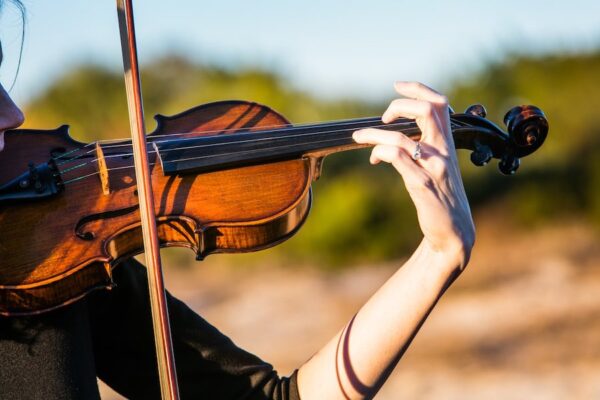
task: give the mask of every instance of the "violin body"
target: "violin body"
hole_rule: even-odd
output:
[[[92,151],[89,164],[72,171],[62,170],[63,180],[76,172],[79,176],[94,175],[90,178],[72,182],[60,196],[34,201],[16,201],[0,207],[0,315],[13,315],[39,313],[73,302],[92,290],[112,287],[111,271],[120,261],[143,251],[134,169],[130,168],[132,155],[111,157],[113,148],[102,149],[105,165],[98,161],[98,151]],[[160,245],[186,247],[195,251],[199,260],[212,252],[237,252],[252,251],[272,246],[291,236],[305,220],[311,204],[310,182],[318,175],[316,157],[308,157],[194,174],[165,176],[155,154],[149,154]],[[191,136],[202,136],[206,131],[225,135],[236,130],[259,131],[261,127],[291,126],[285,118],[267,107],[248,102],[228,101],[200,106],[172,117],[156,116],[158,127],[151,135],[167,135],[187,132]],[[54,131],[21,130],[6,133],[6,150],[0,158],[0,183],[19,175],[29,162],[39,164],[58,154],[67,154],[86,145],[71,139],[65,126]]]

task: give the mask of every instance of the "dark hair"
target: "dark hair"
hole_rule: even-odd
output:
[[[13,81],[9,90],[13,87],[16,81],[17,76],[19,72],[23,53],[25,34],[26,12],[24,4],[19,0],[7,0],[11,3],[16,7],[21,17],[21,25],[22,29],[21,34],[21,41],[18,60],[17,67]],[[3,57],[1,42],[0,40],[0,64],[1,64]],[[0,0],[0,13],[5,3],[5,0]]]

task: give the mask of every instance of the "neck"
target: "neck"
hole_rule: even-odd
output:
[[[230,134],[159,141],[153,143],[162,164],[164,173],[168,175],[215,170],[256,163],[297,158],[305,156],[320,157],[341,151],[364,147],[353,140],[352,135],[355,130],[366,128],[374,128],[400,131],[407,136],[416,137],[420,136],[420,131],[413,120],[401,119],[389,124],[383,124],[379,117],[366,118],[294,127],[287,127],[255,132],[243,132]]]

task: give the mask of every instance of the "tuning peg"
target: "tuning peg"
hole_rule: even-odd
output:
[[[499,170],[506,175],[512,175],[516,172],[520,165],[520,159],[514,156],[509,154],[505,154],[501,159],[498,165]]]
[[[477,116],[482,118],[486,118],[487,112],[484,106],[480,104],[475,104],[470,106],[465,110],[465,114],[469,114]]]
[[[489,146],[485,145],[477,145],[475,150],[471,153],[470,158],[473,164],[477,166],[484,166],[492,159],[493,155],[492,151]]]

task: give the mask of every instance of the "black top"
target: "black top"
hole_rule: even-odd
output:
[[[133,399],[160,399],[160,393],[145,268],[134,260],[128,260],[113,271],[117,287],[110,291],[103,291],[92,294],[86,299],[56,311],[37,316],[0,318],[0,399],[99,399],[96,376],[125,397]],[[296,372],[290,377],[280,378],[272,366],[238,347],[228,338],[180,301],[168,294],[167,296],[181,399],[256,399],[299,400]]]

